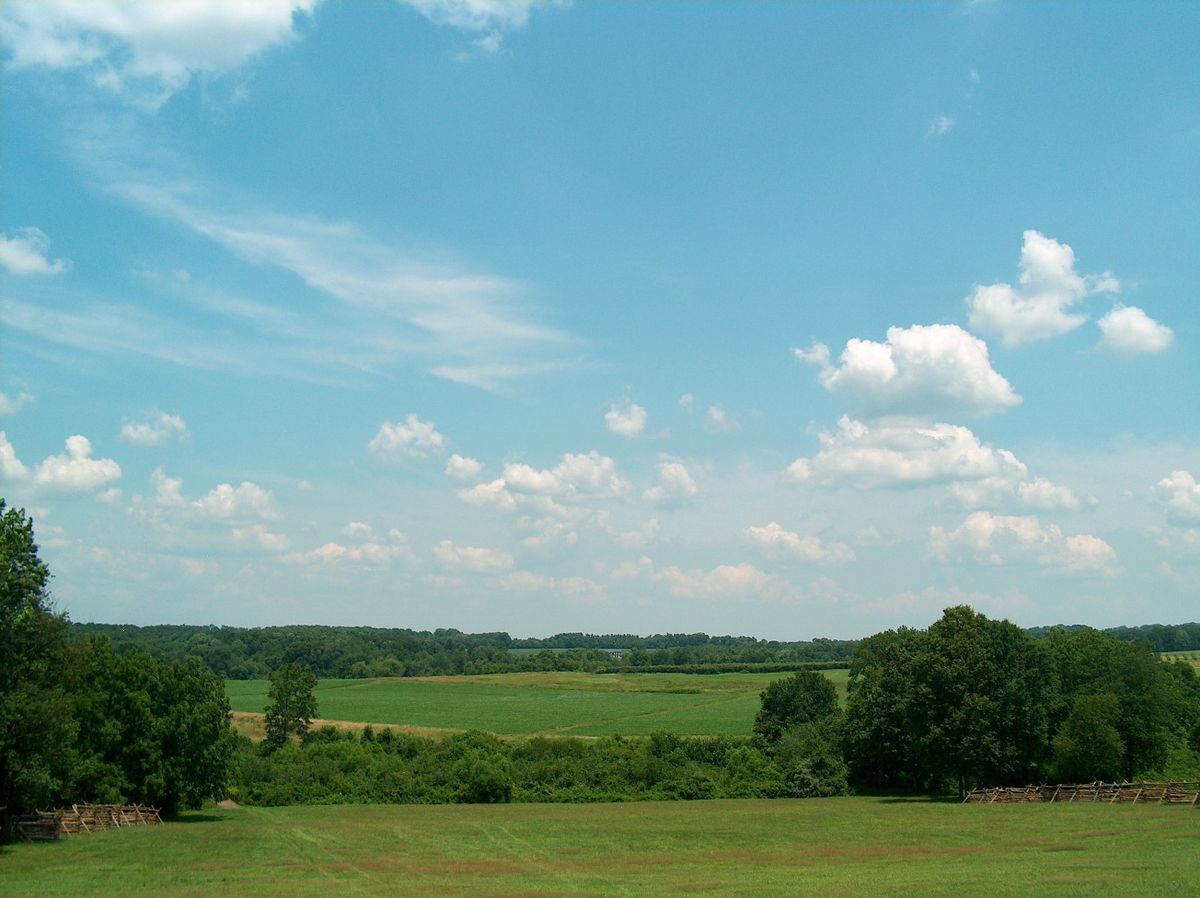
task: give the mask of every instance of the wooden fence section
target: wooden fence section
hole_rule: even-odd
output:
[[[1020,787],[997,787],[973,790],[967,793],[964,803],[1062,802],[1109,802],[1189,804],[1200,809],[1200,782],[1192,781],[1172,782],[1132,782],[1112,783],[1096,782],[1085,784],[1032,785]]]
[[[18,818],[14,822],[15,833],[25,841],[52,840],[82,833],[90,833],[98,830],[143,825],[158,825],[163,823],[158,809],[139,804],[126,805],[82,803],[50,811],[40,811],[35,814]]]

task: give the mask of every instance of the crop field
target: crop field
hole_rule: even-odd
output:
[[[707,895],[746,898],[858,895],[905,898],[915,895],[1000,898],[1035,896],[1152,896],[1193,894],[1200,877],[1200,812],[1185,806],[1137,806],[1104,804],[983,806],[862,798],[839,799],[610,804],[604,805],[349,806],[216,810],[185,816],[180,824],[105,832],[61,842],[0,848],[0,873],[6,898],[64,898],[116,890],[126,898],[208,898],[251,894],[259,898],[322,898],[333,895],[391,898],[557,896]]]
[[[1200,650],[1192,650],[1188,651],[1180,651],[1164,652],[1160,654],[1163,660],[1168,662],[1179,661],[1184,661],[1190,663],[1193,667],[1200,668]]]
[[[769,682],[789,675],[777,673],[603,675],[580,673],[524,673],[481,676],[320,680],[316,692],[320,718],[331,721],[396,725],[419,732],[476,729],[503,735],[569,735],[574,736],[641,735],[663,730],[681,735],[748,734],[760,705],[760,694]],[[230,681],[225,684],[234,711],[261,713],[267,701],[267,681]],[[844,698],[847,670],[821,671],[831,679]],[[255,721],[239,713],[239,726],[253,735]]]

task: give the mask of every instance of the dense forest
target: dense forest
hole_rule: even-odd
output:
[[[71,622],[72,637],[105,636],[119,650],[136,650],[172,663],[195,657],[217,675],[231,679],[262,679],[284,663],[301,663],[322,678],[453,675],[548,670],[694,672],[753,670],[783,671],[826,666],[848,666],[859,640],[824,639],[789,642],[699,633],[640,635],[564,633],[542,639],[515,639],[502,632],[469,634],[453,629],[425,631],[363,627],[289,626],[255,628],[179,625],[143,626]],[[1122,642],[1145,643],[1158,652],[1200,649],[1200,623],[1114,628],[1102,631]],[[1040,627],[1028,631],[1036,638],[1044,638],[1056,628]]]

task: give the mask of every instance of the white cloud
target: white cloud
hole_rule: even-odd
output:
[[[0,431],[0,475],[6,483],[25,479],[29,473],[27,467],[17,458],[15,450],[4,431]]]
[[[464,481],[476,478],[482,470],[482,464],[474,458],[466,457],[453,453],[450,458],[444,470],[446,476],[455,480]]]
[[[695,397],[691,394],[683,394],[678,401],[678,405],[685,411],[690,414],[692,412],[695,402]]]
[[[1019,265],[1020,269],[1019,282],[1016,287],[1006,283],[978,286],[966,300],[971,328],[979,332],[999,336],[1005,346],[1014,347],[1025,343],[1050,339],[1075,329],[1087,321],[1087,315],[1070,311],[1090,293],[1118,292],[1120,284],[1111,274],[1084,277],[1075,272],[1075,256],[1071,247],[1046,236],[1035,230],[1026,230]]]
[[[605,598],[605,591],[602,586],[589,578],[579,577],[557,578],[526,571],[515,571],[500,577],[500,587],[507,592],[548,592],[561,597],[586,602],[602,602]]]
[[[709,570],[696,569],[685,570],[674,565],[651,573],[652,580],[665,583],[673,595],[689,598],[718,599],[725,598],[777,598],[783,591],[783,583],[777,577],[766,573],[746,562],[734,565],[719,565]]]
[[[373,528],[367,523],[356,521],[352,521],[345,526],[341,531],[343,535],[357,538],[360,537],[368,537],[373,533]]]
[[[705,414],[704,427],[709,433],[730,433],[738,430],[739,426],[736,421],[730,419],[724,407],[718,404],[714,404],[707,409]]]
[[[522,493],[537,494],[565,499],[591,499],[619,497],[628,491],[628,483],[618,474],[614,460],[593,450],[585,454],[564,453],[561,463],[551,469],[535,469],[525,464],[510,464],[505,466],[503,479],[509,490]]]
[[[926,138],[934,138],[943,136],[949,133],[953,128],[955,124],[955,120],[951,117],[946,115],[938,115],[931,123],[926,133]]]
[[[411,6],[435,24],[448,26],[472,32],[488,32],[488,37],[498,37],[499,33],[509,30],[520,30],[527,25],[530,13],[533,9],[567,5],[565,0],[399,0],[405,4]]]
[[[74,435],[65,440],[67,453],[48,457],[39,464],[35,473],[35,483],[46,488],[75,492],[88,492],[120,478],[121,470],[117,462],[111,459],[95,459],[91,457],[92,446],[89,440],[81,435]]]
[[[1175,338],[1172,329],[1153,320],[1139,307],[1118,305],[1097,322],[1103,336],[1097,346],[1118,356],[1127,358],[1139,355],[1160,353],[1169,348]]]
[[[260,522],[244,527],[234,527],[231,532],[235,541],[241,543],[250,543],[265,551],[273,553],[281,553],[287,551],[291,545],[291,540],[287,535],[273,532]]]
[[[96,85],[126,96],[140,105],[155,109],[198,74],[217,74],[234,70],[268,47],[291,41],[298,35],[293,25],[296,13],[309,14],[320,0],[255,0],[251,2],[206,2],[202,0],[177,0],[167,3],[120,0],[88,0],[84,2],[50,2],[46,0],[10,0],[0,7],[0,33],[10,52],[8,68],[83,69]]]
[[[787,470],[788,479],[798,482],[812,481],[825,484],[849,484],[866,487],[980,479],[999,476],[1018,480],[1026,478],[1027,468],[1010,452],[985,445],[966,427],[944,423],[923,425],[901,420],[886,420],[873,427],[843,415],[836,431],[819,433],[821,448],[814,457],[797,459]]]
[[[991,367],[987,344],[955,325],[916,325],[909,328],[889,327],[885,343],[855,338],[848,341],[837,366],[831,364],[829,349],[820,343],[806,349],[792,350],[798,359],[819,367],[818,380],[826,389],[845,397],[856,410],[871,414],[934,414],[961,413],[980,416],[999,412],[1022,402],[1008,381]]]
[[[646,409],[626,398],[622,403],[612,405],[609,410],[604,416],[606,426],[609,431],[622,436],[632,438],[641,435],[645,428],[647,417]]]
[[[269,519],[277,516],[272,494],[253,482],[243,481],[237,488],[228,483],[220,484],[202,498],[193,502],[192,506],[201,516],[214,519],[241,519],[256,518]]]
[[[167,475],[162,467],[158,467],[151,473],[151,483],[155,490],[154,503],[159,507],[177,508],[182,507],[187,503],[182,494],[183,478],[173,478]]]
[[[1191,520],[1200,518],[1200,486],[1190,472],[1182,470],[1174,470],[1170,476],[1160,480],[1156,486],[1156,492],[1165,501],[1168,512],[1173,518]]]
[[[30,393],[22,391],[22,392],[14,396],[0,391],[0,416],[5,416],[15,414],[21,410],[24,406],[34,400],[34,396]]]
[[[443,540],[434,547],[434,554],[438,561],[447,569],[480,572],[506,570],[512,567],[514,563],[512,556],[499,551],[483,547],[459,546],[447,539]]]
[[[1008,476],[994,476],[975,481],[954,483],[951,488],[954,495],[963,505],[973,508],[1014,505],[1041,510],[1071,510],[1079,507],[1080,501],[1070,489],[1043,478],[1024,479],[1025,472],[1017,468],[1012,468],[1007,472]]]
[[[0,233],[0,265],[10,273],[19,276],[45,276],[58,274],[67,269],[67,262],[61,259],[50,261],[47,257],[50,241],[43,231],[33,227],[17,229],[15,236]],[[2,21],[3,7],[0,7],[0,21]]]
[[[463,502],[477,507],[485,505],[494,505],[506,510],[510,510],[516,507],[516,498],[506,490],[506,483],[504,479],[499,478],[487,483],[478,484],[475,486],[458,492],[458,496]]]
[[[1036,516],[1006,516],[980,511],[972,514],[956,529],[948,531],[938,525],[930,528],[930,555],[945,561],[964,556],[983,564],[996,565],[1029,560],[1044,566],[1071,572],[1096,572],[1108,575],[1113,574],[1116,554],[1110,545],[1102,539],[1088,534],[1065,536],[1057,525],[1044,525]]]
[[[396,459],[401,457],[420,458],[443,451],[446,444],[445,437],[437,431],[432,422],[420,420],[415,414],[409,413],[403,422],[384,422],[376,435],[367,446],[370,452],[384,459]]]
[[[686,466],[680,461],[667,458],[657,464],[659,483],[643,492],[643,499],[648,502],[665,506],[678,504],[694,497],[698,492],[698,488]]]
[[[290,563],[326,566],[327,565],[362,564],[374,566],[384,566],[390,564],[395,558],[402,558],[411,564],[415,563],[415,556],[409,546],[397,543],[390,544],[374,540],[353,546],[348,546],[332,541],[303,553],[294,553],[284,556],[283,560]]]
[[[652,542],[658,537],[661,527],[657,519],[651,517],[638,529],[620,533],[618,538],[621,545],[627,548],[640,549]]]
[[[747,527],[745,531],[747,537],[756,544],[768,549],[780,549],[812,562],[847,562],[854,559],[855,555],[848,545],[838,542],[825,543],[815,536],[803,536],[785,529],[776,522],[771,522],[763,527]]]
[[[159,446],[173,438],[183,441],[188,439],[189,435],[185,422],[180,416],[157,411],[149,421],[132,423],[128,422],[122,426],[119,435],[122,440],[139,446],[148,447]]]

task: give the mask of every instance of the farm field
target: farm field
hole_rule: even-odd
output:
[[[1163,660],[1168,662],[1179,661],[1184,661],[1190,663],[1193,667],[1200,668],[1200,650],[1191,650],[1189,651],[1173,651],[1160,653]]]
[[[662,731],[683,735],[748,734],[760,705],[760,692],[772,681],[789,675],[777,673],[739,673],[708,675],[674,674],[605,675],[567,672],[503,674],[480,676],[321,680],[315,692],[322,720],[395,725],[422,731],[477,729],[502,735],[567,735],[574,736],[641,735]],[[225,685],[233,710],[239,713],[239,726],[252,732],[255,720],[245,718],[245,712],[261,713],[267,701],[267,680],[230,681]],[[847,670],[822,671],[845,697]]]
[[[104,832],[61,842],[0,848],[6,898],[63,898],[117,888],[123,896],[199,898],[253,894],[259,898],[322,898],[329,895],[404,896],[555,896],[706,895],[753,898],[847,895],[898,896],[1121,896],[1127,898],[1191,894],[1200,876],[1200,813],[1186,806],[1040,805],[984,806],[861,798],[787,801],[653,802],[599,805],[350,806],[209,810],[165,826]]]

